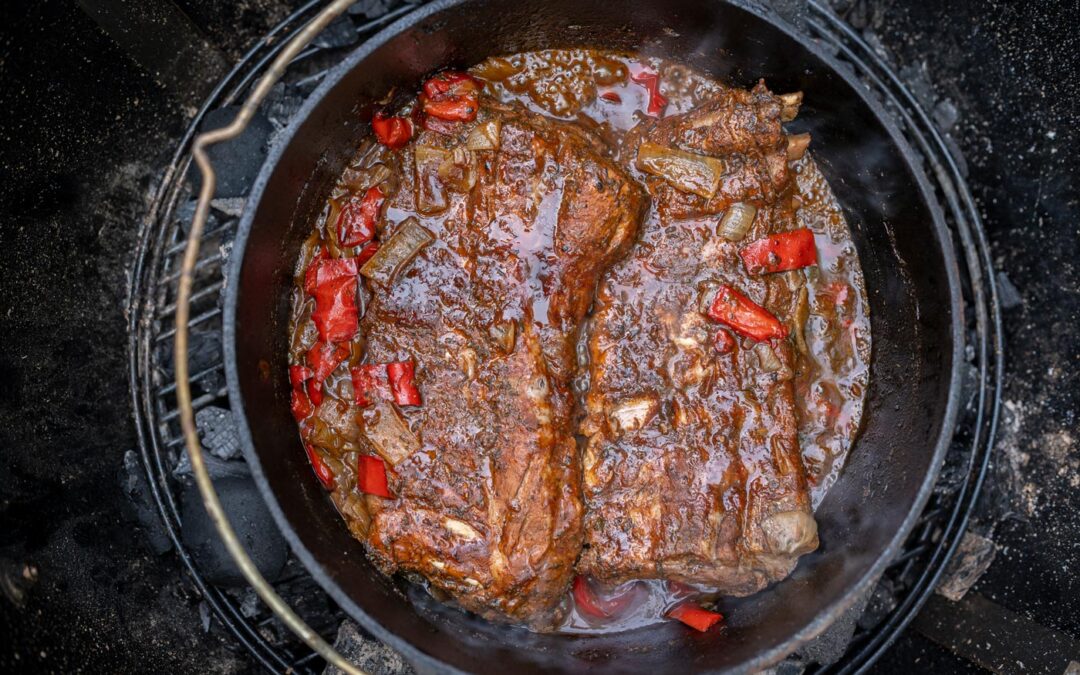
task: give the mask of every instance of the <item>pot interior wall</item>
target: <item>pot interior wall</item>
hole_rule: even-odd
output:
[[[958,300],[940,214],[898,142],[855,88],[815,53],[767,19],[729,4],[691,0],[613,4],[594,0],[479,1],[434,3],[392,28],[348,58],[309,101],[290,137],[273,152],[256,186],[238,239],[226,302],[228,365],[232,400],[242,402],[242,438],[258,481],[296,552],[345,609],[377,635],[429,668],[451,667],[480,672],[599,669],[626,672],[684,672],[764,666],[828,623],[909,527],[932,482],[951,423],[951,392],[957,341]],[[424,74],[441,67],[466,67],[490,55],[572,45],[644,51],[678,60],[729,82],[748,86],[763,76],[773,91],[804,90],[806,102],[793,130],[813,133],[812,150],[845,210],[860,255],[869,294],[873,335],[872,374],[863,432],[841,476],[817,512],[822,549],[803,559],[792,577],[755,596],[728,604],[725,630],[699,635],[676,625],[593,638],[531,634],[525,630],[483,622],[432,601],[422,589],[385,578],[369,565],[360,544],[352,539],[310,469],[289,411],[287,369],[288,290],[298,250],[337,175],[367,129],[373,101],[395,86],[413,90]]]

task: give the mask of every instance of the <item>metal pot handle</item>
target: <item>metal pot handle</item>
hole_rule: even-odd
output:
[[[270,609],[302,640],[329,663],[351,675],[367,675],[364,671],[352,664],[308,626],[276,592],[260,573],[240,542],[223,509],[206,467],[194,422],[188,367],[188,325],[193,274],[210,205],[216,186],[216,175],[206,152],[207,147],[236,137],[241,134],[272,87],[284,73],[288,65],[325,27],[356,0],[334,0],[317,15],[277,56],[246,99],[233,121],[227,126],[198,135],[194,140],[192,153],[203,177],[192,225],[188,236],[179,279],[176,309],[175,358],[176,394],[182,431],[198,487],[205,507],[230,554],[247,580]]]

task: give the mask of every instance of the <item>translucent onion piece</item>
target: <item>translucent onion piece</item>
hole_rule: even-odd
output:
[[[767,373],[771,373],[779,371],[783,366],[770,345],[766,343],[758,343],[755,348],[756,355],[763,371]]]
[[[360,270],[361,274],[377,284],[388,287],[395,277],[413,258],[419,251],[434,240],[434,236],[420,224],[413,216],[398,225],[391,237],[380,245],[379,249]]]
[[[720,236],[730,241],[740,241],[745,236],[752,224],[757,212],[756,206],[746,203],[740,202],[731,205],[725,213],[720,223],[719,232]]]
[[[720,159],[691,153],[644,141],[639,147],[637,157],[637,165],[640,170],[664,179],[677,189],[681,191],[698,195],[705,198],[710,198],[716,193],[725,166]]]
[[[479,124],[471,131],[466,140],[466,149],[474,151],[478,151],[495,150],[499,148],[500,144],[501,122],[497,119],[493,119]]]
[[[372,407],[362,410],[363,432],[373,449],[391,466],[398,464],[420,448],[419,441],[409,428],[394,405],[386,400],[378,399]]]
[[[415,185],[417,205],[417,210],[423,215],[435,215],[449,207],[445,189],[438,176],[439,167],[451,156],[450,152],[435,147],[424,145],[417,145],[414,149],[415,173]]]
[[[477,173],[473,153],[463,147],[456,147],[439,166],[437,172],[440,181],[449,188],[457,192],[468,192],[475,186]]]

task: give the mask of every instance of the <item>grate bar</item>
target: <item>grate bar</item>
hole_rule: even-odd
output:
[[[233,228],[233,221],[229,221],[226,225],[204,232],[202,236],[201,241],[205,242],[226,233]],[[182,240],[166,248],[164,252],[165,256],[170,257],[183,252],[186,246],[186,240]]]
[[[225,283],[224,278],[207,286],[192,294],[190,300],[192,304],[202,299],[219,292],[224,287]],[[159,318],[165,318],[174,314],[176,309],[176,302],[171,302],[159,311]]]
[[[214,308],[191,319],[188,323],[189,328],[201,324],[221,314],[221,308]],[[160,343],[172,338],[176,332],[175,326],[159,334],[154,341]]]

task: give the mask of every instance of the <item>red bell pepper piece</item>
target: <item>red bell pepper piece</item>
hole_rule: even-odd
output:
[[[714,340],[714,345],[717,352],[722,355],[730,353],[735,348],[735,341],[728,331],[722,329],[717,331]]]
[[[356,257],[356,263],[358,268],[362,267],[379,249],[379,243],[375,241],[372,241],[365,246],[358,254]]]
[[[396,404],[403,406],[417,406],[421,404],[420,394],[414,382],[415,372],[415,365],[412,361],[388,363],[386,367],[391,391]]]
[[[307,361],[312,369],[312,376],[307,385],[307,391],[312,403],[316,406],[320,405],[322,401],[322,385],[325,380],[351,352],[349,345],[345,344],[335,344],[319,341],[307,353]]]
[[[793,270],[816,264],[817,260],[814,237],[812,231],[806,228],[771,235],[748,244],[740,253],[748,273],[754,275]]]
[[[443,72],[431,78],[424,83],[420,98],[423,110],[427,115],[447,121],[471,121],[475,119],[479,108],[479,93],[481,85],[479,81],[466,73],[458,72]]]
[[[357,332],[359,316],[356,302],[357,290],[357,263],[355,258],[337,258],[317,257],[311,262],[311,266],[305,274],[305,290],[315,298],[316,307],[312,316],[323,342],[341,342],[351,340]],[[315,268],[314,274],[310,268]]]
[[[306,454],[318,479],[327,490],[332,490],[334,487],[334,475],[332,470],[324,461],[311,444],[305,444]]]
[[[621,96],[617,92],[613,91],[605,91],[600,94],[601,98],[610,102],[618,104],[622,102]]]
[[[654,117],[662,117],[664,110],[668,103],[667,98],[661,93],[659,88],[660,78],[659,74],[642,69],[639,73],[631,75],[631,80],[645,88],[648,94],[647,114]]]
[[[583,576],[578,575],[574,580],[572,588],[573,597],[577,608],[586,614],[595,618],[609,618],[619,613],[627,607],[634,595],[630,591],[614,596],[603,597],[597,593],[588,580]]]
[[[393,498],[393,494],[389,491],[385,465],[381,458],[368,455],[360,455],[358,459],[357,482],[358,489],[362,492],[385,498]]]
[[[704,632],[723,619],[722,614],[704,609],[692,602],[686,602],[675,607],[668,612],[666,616],[677,620],[699,631]]]
[[[376,112],[371,121],[372,128],[379,142],[391,149],[398,149],[404,146],[411,138],[413,134],[413,122],[407,117],[390,117],[381,112]]]
[[[354,392],[354,401],[357,406],[364,407],[372,405],[378,399],[390,399],[391,391],[386,372],[386,367],[381,364],[364,364],[350,369]]]
[[[384,195],[379,186],[372,186],[360,201],[352,200],[341,210],[337,223],[337,231],[338,241],[341,246],[356,246],[371,241],[376,233],[375,224],[379,214],[379,210],[384,200]]]
[[[291,365],[289,369],[289,376],[292,389],[290,395],[290,405],[293,416],[298,422],[308,417],[315,409],[304,389],[304,381],[310,379],[313,373],[311,369],[301,365]]]
[[[775,316],[728,285],[722,285],[718,291],[708,312],[709,318],[726,325],[740,335],[759,341],[787,337],[788,329]]]

